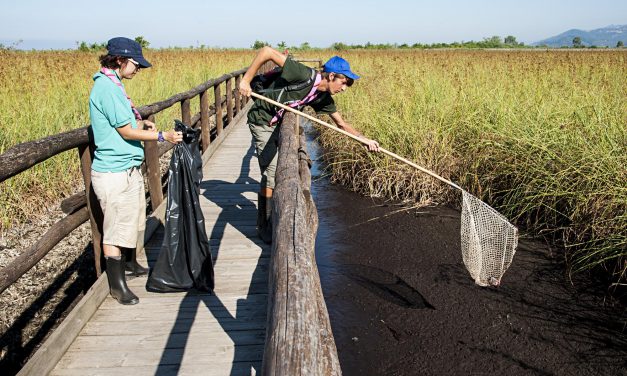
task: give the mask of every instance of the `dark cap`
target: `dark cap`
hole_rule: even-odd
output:
[[[134,40],[128,38],[122,37],[111,38],[107,43],[107,49],[109,55],[125,57],[131,58],[139,63],[141,68],[147,68],[152,66],[143,56],[142,52],[142,48],[140,44]]]

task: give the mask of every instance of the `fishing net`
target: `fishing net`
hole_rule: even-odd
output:
[[[516,249],[518,236],[516,227],[510,224],[508,220],[494,209],[471,194],[462,189],[463,200],[461,222],[461,245],[464,264],[477,285],[484,286],[499,286],[503,275],[511,263]]]

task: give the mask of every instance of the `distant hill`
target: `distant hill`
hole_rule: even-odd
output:
[[[616,47],[617,42],[621,41],[627,46],[627,25],[611,25],[606,27],[588,31],[576,29],[572,29],[558,35],[533,43],[534,46],[546,45],[552,47],[572,46],[574,37],[579,37],[583,46],[600,46]]]

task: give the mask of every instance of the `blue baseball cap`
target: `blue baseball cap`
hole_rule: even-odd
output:
[[[138,62],[141,68],[147,68],[152,66],[143,56],[142,52],[142,48],[140,44],[134,40],[128,38],[122,37],[111,38],[107,43],[107,50],[109,55],[125,57],[131,58],[137,62]]]
[[[359,79],[359,76],[351,71],[349,63],[344,59],[338,56],[334,56],[327,61],[323,66],[323,71],[325,72],[342,74],[349,78],[355,80]]]

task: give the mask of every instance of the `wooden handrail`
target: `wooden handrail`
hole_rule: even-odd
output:
[[[69,233],[88,220],[89,214],[86,208],[82,208],[57,222],[35,243],[3,269],[0,275],[0,293],[2,292],[36,264],[40,260],[61,240],[66,237]]]
[[[273,194],[273,240],[270,265],[267,329],[262,371],[265,376],[295,375],[341,375],[337,352],[322,291],[314,253],[314,245],[318,224],[317,212],[310,193],[311,178],[307,162],[304,136],[299,135],[296,115],[289,113],[285,116],[280,130],[278,162],[276,172],[276,187]]]
[[[89,125],[81,128],[16,145],[0,156],[0,182],[12,177],[53,156],[78,147],[86,190],[70,197],[62,202],[61,207],[69,215],[56,223],[33,245],[3,269],[6,273],[0,278],[0,292],[7,288],[41,259],[61,240],[77,227],[89,219],[91,220],[92,240],[94,247],[97,274],[101,273],[100,260],[100,239],[98,205],[89,189],[91,183],[89,170],[91,162]],[[239,70],[205,82],[188,91],[177,94],[165,100],[137,108],[143,118],[154,119],[154,115],[176,104],[181,102],[182,118],[193,125],[200,124],[201,112],[191,117],[190,100],[194,97],[205,92],[212,87],[217,87],[222,83],[235,77],[238,83],[246,68]],[[149,184],[150,197],[153,209],[163,200],[161,193],[161,183],[162,179],[159,175],[158,158],[174,146],[169,143],[158,144],[151,142],[155,145],[147,145],[149,157],[142,165],[142,172],[147,173],[150,169]],[[228,93],[216,100],[216,104],[210,107],[207,115],[221,115],[221,109],[224,104],[229,105],[229,97],[235,93]],[[89,196],[93,207],[84,208],[87,203],[86,196]],[[210,136],[210,130],[202,130]],[[226,126],[231,119],[227,119]]]
[[[69,150],[89,142],[88,130],[88,126],[80,128],[46,137],[41,139],[22,143],[9,148],[6,152],[0,155],[0,182],[18,174],[43,161],[62,152]],[[147,118],[172,106],[177,103],[193,98],[211,87],[216,86],[225,81],[243,74],[247,70],[244,68],[208,81],[188,91],[177,94],[165,100],[137,108],[143,118]],[[223,101],[227,101],[226,96]]]

